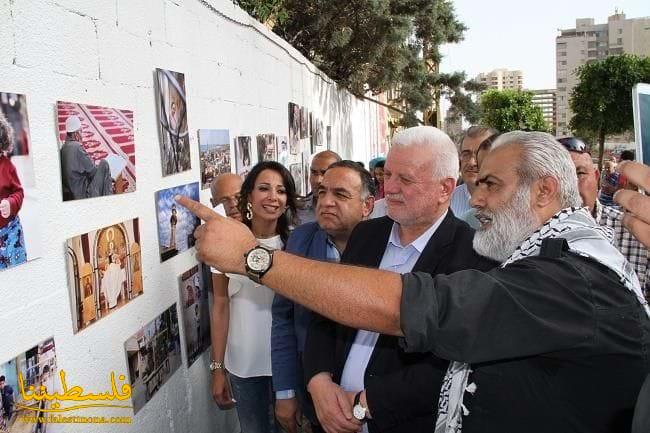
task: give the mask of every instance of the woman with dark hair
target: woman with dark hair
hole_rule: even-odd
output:
[[[245,276],[227,274],[227,278],[215,279],[214,292],[215,297],[227,297],[229,306],[226,312],[229,316],[227,329],[215,329],[216,334],[227,341],[223,359],[218,355],[210,367],[215,375],[222,375],[224,367],[229,372],[234,400],[230,399],[228,390],[224,389],[222,380],[216,390],[213,379],[213,396],[221,406],[236,401],[242,433],[273,433],[281,431],[271,420],[273,401],[270,336],[271,338],[273,292],[266,287],[256,283]],[[296,193],[294,181],[289,172],[284,166],[274,161],[263,161],[254,166],[246,177],[242,185],[239,206],[243,221],[251,230],[260,244],[273,249],[282,249],[287,239],[293,222],[291,215],[296,215]]]
[[[375,199],[378,200],[384,198],[384,172],[385,160],[381,160],[376,163],[372,171],[375,182],[376,191],[375,195]]]

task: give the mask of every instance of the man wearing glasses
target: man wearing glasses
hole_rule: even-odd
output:
[[[478,168],[476,158],[476,153],[479,146],[485,139],[497,133],[495,129],[487,127],[474,125],[468,128],[461,142],[459,151],[461,176],[463,183],[455,189],[452,195],[450,203],[450,207],[455,216],[460,217],[472,208],[469,203],[478,175]]]
[[[600,175],[594,164],[587,145],[581,139],[574,137],[567,137],[557,139],[569,152],[576,167],[579,191],[584,206],[588,207],[595,220],[602,226],[609,227],[614,233],[614,245],[632,265],[638,277],[646,298],[648,298],[648,287],[650,268],[648,264],[649,251],[623,226],[623,212],[616,207],[604,205],[598,199],[598,190]]]

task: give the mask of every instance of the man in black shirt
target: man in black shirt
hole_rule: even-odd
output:
[[[198,257],[225,272],[249,273],[281,294],[347,326],[404,336],[404,347],[410,351],[429,351],[452,362],[438,400],[439,415],[434,432],[540,432],[589,432],[618,433],[630,430],[635,401],[650,366],[650,308],[641,293],[638,280],[628,263],[609,242],[604,232],[580,205],[575,168],[567,151],[548,134],[532,132],[513,132],[500,136],[483,162],[472,199],[481,227],[474,238],[475,251],[502,262],[502,266],[486,273],[470,270],[437,277],[419,273],[403,275],[355,267],[311,262],[280,251],[268,252],[257,246],[254,237],[241,226],[213,214],[208,208],[184,198],[178,200],[208,222],[196,231]]]

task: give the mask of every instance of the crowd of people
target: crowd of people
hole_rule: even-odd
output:
[[[310,168],[311,195],[299,198],[289,170],[275,161],[259,162],[243,179],[233,174],[220,174],[212,184],[212,207],[223,205],[225,217],[183,196],[176,199],[206,222],[195,231],[197,258],[213,267],[212,350],[211,374],[213,398],[222,410],[236,405],[242,433],[347,432],[393,433],[433,432],[650,432],[650,308],[646,299],[650,278],[650,199],[637,190],[650,190],[650,168],[631,161],[618,163],[615,189],[609,173],[602,177],[585,142],[575,137],[555,138],[546,133],[517,131],[501,134],[488,127],[472,126],[457,145],[444,132],[432,127],[408,128],[394,135],[388,156],[369,170],[328,150],[313,156]]]

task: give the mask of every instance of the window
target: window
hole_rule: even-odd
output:
[[[556,46],[557,49],[566,49],[567,45],[567,43],[557,43]]]
[[[558,78],[557,81],[557,83],[565,83],[566,81],[566,79],[564,78]]]
[[[618,29],[618,34],[622,34],[623,33],[623,29],[621,28]]]
[[[560,65],[565,66],[567,65],[567,61],[563,60],[564,61],[560,61]]]
[[[623,43],[623,42],[622,38],[617,38],[617,45],[622,45]]]
[[[558,52],[558,56],[563,57],[565,57],[567,55],[566,51],[561,51],[563,52]]]

